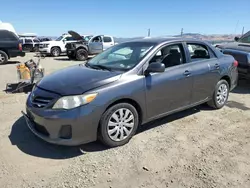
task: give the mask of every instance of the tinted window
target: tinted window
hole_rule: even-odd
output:
[[[187,44],[191,60],[192,61],[200,60],[205,59],[210,59],[209,51],[208,50],[206,46],[205,45],[197,44]]]
[[[25,43],[32,43],[32,40],[30,39],[25,39]]]
[[[65,40],[67,41],[71,41],[76,40],[72,37],[66,37]]]
[[[159,62],[164,64],[166,68],[167,68],[179,65],[185,63],[185,59],[184,52],[182,44],[176,44],[172,45],[169,45],[162,48],[158,51],[156,52],[155,56],[151,59],[149,63],[155,62]]]
[[[108,37],[104,36],[103,38],[104,42],[112,42],[112,41],[111,37]]]
[[[39,40],[37,39],[32,40],[37,43],[39,43]]]
[[[0,30],[0,40],[3,41],[17,41],[18,39],[15,35],[14,33],[4,30]]]

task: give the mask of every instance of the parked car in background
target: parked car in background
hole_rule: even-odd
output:
[[[112,36],[104,35],[98,35],[96,36],[95,36],[89,40],[88,44],[89,50],[89,54],[98,54],[107,49],[115,45],[115,42],[113,37]]]
[[[77,60],[81,60],[82,61],[87,59],[88,57],[89,52],[88,47],[88,41],[86,40],[90,40],[91,37],[87,36],[82,36],[74,31],[69,31],[68,33],[76,40],[75,42],[67,43],[65,47],[66,47],[67,53],[67,57],[68,55],[69,59]]]
[[[20,37],[19,39],[22,44],[23,50],[26,51],[31,52],[35,52],[39,51],[39,46],[40,42],[37,38],[29,37]]]
[[[77,145],[94,141],[98,138],[105,144],[111,147],[119,146],[127,143],[136,132],[138,126],[150,121],[206,102],[215,109],[221,109],[226,103],[230,92],[237,84],[237,62],[232,56],[223,54],[207,43],[197,40],[177,38],[173,39],[163,38],[152,38],[122,43],[109,48],[86,63],[70,67],[56,72],[45,77],[34,87],[27,100],[25,117],[29,128],[33,133],[47,142],[63,145]],[[195,49],[193,55],[189,52],[190,46]]]
[[[7,30],[1,30],[0,28],[0,64],[4,64],[5,63],[11,58],[19,56],[25,56],[25,54],[22,50],[22,45],[19,41],[19,39],[17,35],[11,31]]]
[[[59,37],[55,40],[43,42],[40,42],[39,49],[40,52],[44,54],[51,55],[51,56],[56,57],[63,53],[66,53],[66,47],[65,47],[67,43],[75,42],[76,41],[71,35],[67,34],[63,34],[63,35]]]
[[[235,37],[235,42],[231,43],[224,44],[220,44],[215,47],[219,48],[224,54],[228,54],[231,55],[238,61],[239,65],[238,67],[239,73],[240,78],[243,78],[250,79],[250,31],[248,32],[239,38],[240,37]]]
[[[83,37],[79,34],[73,31],[69,31],[69,33],[78,41],[69,43],[66,46],[67,51],[67,55],[69,58],[70,59],[76,60],[80,60],[82,61],[87,59],[89,55],[95,55],[100,53],[112,46],[114,46],[114,38],[110,36],[102,35],[100,35],[92,37],[87,41],[86,42],[85,37]]]

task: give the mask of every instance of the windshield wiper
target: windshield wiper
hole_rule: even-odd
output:
[[[95,69],[100,69],[105,70],[112,71],[112,69],[103,65],[91,65],[87,63],[85,65],[88,67]]]

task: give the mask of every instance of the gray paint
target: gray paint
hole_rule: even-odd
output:
[[[142,112],[142,124],[152,120],[175,112],[180,111],[205,102],[211,99],[215,86],[220,79],[225,76],[231,81],[231,90],[237,85],[237,68],[233,66],[234,58],[231,56],[221,54],[208,44],[199,41],[188,39],[143,39],[146,41],[155,43],[155,47],[133,69],[124,73],[120,72],[111,72],[80,67],[69,68],[58,72],[44,78],[33,91],[33,95],[53,98],[50,104],[43,108],[35,108],[32,104],[32,94],[28,97],[27,104],[27,111],[32,114],[35,122],[46,127],[51,133],[51,137],[45,137],[33,129],[32,123],[30,123],[30,128],[36,135],[49,142],[58,144],[69,145],[76,145],[93,141],[97,139],[97,130],[99,121],[101,116],[110,105],[120,100],[131,100],[137,103]],[[166,69],[164,73],[152,73],[147,76],[143,74],[147,67],[150,59],[161,46],[176,43],[184,44],[186,56],[188,54],[185,43],[188,42],[197,42],[204,45],[208,45],[208,48],[215,53],[216,57],[191,63],[188,57],[185,64],[180,65]],[[63,95],[72,95],[84,93],[94,93],[98,93],[96,99],[89,104],[70,110],[52,110],[51,107],[58,98]],[[58,139],[58,131],[61,126],[69,123],[72,127],[72,139]],[[95,81],[90,82],[91,78]]]

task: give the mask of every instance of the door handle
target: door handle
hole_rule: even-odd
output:
[[[215,64],[214,68],[215,66],[215,69],[220,69],[220,65],[219,64]]]
[[[187,77],[191,74],[190,71],[186,70],[183,74]]]

